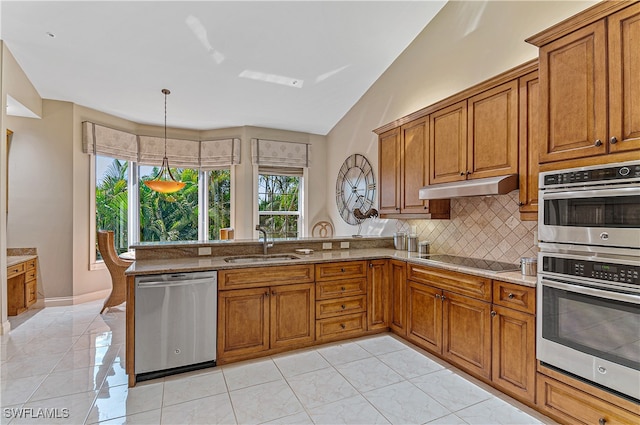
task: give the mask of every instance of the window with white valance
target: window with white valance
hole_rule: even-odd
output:
[[[251,139],[252,155],[252,163],[261,167],[277,167],[300,168],[305,168],[310,166],[311,158],[311,145],[306,143],[280,141],[261,139]]]
[[[135,162],[141,165],[160,166],[165,154],[165,138],[161,137],[138,135],[85,121],[82,125],[83,131],[83,152],[90,154],[103,155],[123,160]],[[166,143],[166,154],[171,166],[177,168],[185,168],[209,170],[224,168],[233,165],[240,164],[240,140],[236,138],[231,138],[219,140],[195,140],[173,139],[167,138]]]

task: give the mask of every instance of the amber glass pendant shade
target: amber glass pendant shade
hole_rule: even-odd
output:
[[[176,180],[171,172],[166,154],[166,146],[167,142],[166,129],[167,128],[166,121],[166,100],[167,96],[171,92],[167,89],[162,89],[162,93],[164,94],[165,98],[164,133],[165,145],[165,151],[162,165],[159,171],[153,179],[144,182],[144,184],[152,190],[161,193],[173,193],[178,191],[185,187],[186,183],[177,181]]]

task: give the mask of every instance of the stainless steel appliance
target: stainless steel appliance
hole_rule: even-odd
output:
[[[140,381],[216,365],[217,293],[217,271],[181,273],[135,277],[135,364],[136,380]]]
[[[540,178],[538,229],[539,240],[537,299],[537,357],[543,364],[571,374],[622,395],[640,401],[640,187],[640,161],[627,162],[541,173]]]
[[[541,241],[557,243],[568,243],[637,248],[640,244],[640,160],[630,162],[587,167],[540,173],[539,178],[539,191],[540,206],[538,220],[538,234]]]

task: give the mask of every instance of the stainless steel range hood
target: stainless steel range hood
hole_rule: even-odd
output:
[[[443,199],[463,197],[476,196],[506,194],[518,188],[518,174],[504,176],[467,180],[455,182],[436,184],[423,187],[419,191],[419,198],[427,200],[434,199]]]

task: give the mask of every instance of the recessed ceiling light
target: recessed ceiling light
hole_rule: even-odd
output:
[[[56,36],[55,34],[50,32],[46,32],[47,33],[45,34],[51,38],[55,38]]]

